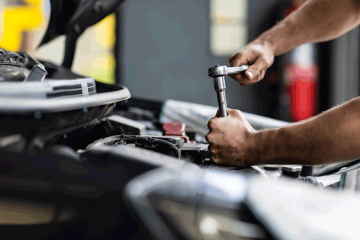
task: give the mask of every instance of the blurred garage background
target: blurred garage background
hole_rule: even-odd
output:
[[[157,100],[173,99],[216,106],[216,97],[211,79],[207,75],[207,69],[217,64],[228,65],[229,57],[294,10],[304,1],[274,0],[126,0],[117,12],[86,31],[77,42],[78,46],[72,70],[83,74],[92,76],[97,80],[109,83],[114,82],[120,83],[128,87],[133,97]],[[287,121],[297,121],[305,119],[359,95],[359,29],[357,28],[340,38],[330,42],[318,44],[307,44],[275,59],[275,63],[268,71],[263,81],[252,86],[242,87],[231,79],[227,77],[227,89],[228,107]],[[17,51],[24,49],[35,54],[38,58],[62,64],[65,37],[63,36],[37,49],[46,28],[50,13],[49,1],[43,0],[1,0],[0,5],[1,18],[0,33],[0,47],[8,50]]]

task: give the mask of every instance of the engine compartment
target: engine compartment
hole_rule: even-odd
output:
[[[232,181],[240,181],[246,185],[251,184],[253,178],[260,178],[277,186],[279,181],[317,187],[316,193],[321,193],[323,189],[332,189],[336,191],[357,191],[358,171],[360,165],[357,161],[313,167],[310,172],[302,173],[302,169],[308,166],[291,166],[273,165],[241,167],[219,166],[209,161],[208,147],[201,132],[190,126],[177,136],[165,136],[164,123],[160,121],[164,103],[135,99],[109,105],[102,112],[107,115],[90,115],[102,108],[75,111],[76,113],[58,113],[52,118],[42,116],[37,120],[33,114],[19,118],[23,122],[37,121],[39,125],[27,125],[14,129],[9,128],[2,132],[0,164],[1,168],[0,187],[2,191],[1,198],[11,214],[5,214],[0,229],[5,233],[11,234],[15,237],[26,233],[34,239],[44,238],[63,239],[71,232],[72,236],[95,239],[102,238],[113,239],[121,237],[128,239],[211,239],[215,236],[221,238],[227,236],[233,239],[267,239],[278,238],[251,208],[251,203],[245,201],[246,187],[241,189]],[[92,116],[86,121],[80,121],[70,127],[51,128],[48,121],[62,121],[67,114],[72,118],[78,114]],[[147,185],[142,187],[143,194],[132,195],[142,180]],[[247,231],[224,229],[220,226],[241,226]],[[140,202],[138,198],[151,202],[151,211]],[[22,217],[28,212],[39,213],[27,220]],[[218,233],[208,228],[206,224],[217,224]],[[153,214],[161,216],[157,225],[151,218]],[[176,129],[183,129],[183,123],[171,123]],[[188,221],[182,218],[185,213],[193,215]],[[29,126],[38,126],[40,131],[30,130]],[[232,199],[234,194],[239,194],[244,197]],[[166,230],[162,230],[162,224],[167,225]],[[167,175],[167,181],[161,174]],[[7,121],[15,119],[10,116]],[[194,222],[188,226],[187,221]],[[193,226],[198,226],[196,232]]]

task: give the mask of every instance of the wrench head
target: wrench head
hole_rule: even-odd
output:
[[[217,65],[214,67],[212,67],[208,69],[208,76],[213,78],[215,77],[219,77],[227,75],[227,67],[225,66],[221,66]]]

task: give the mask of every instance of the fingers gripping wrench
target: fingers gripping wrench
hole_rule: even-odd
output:
[[[225,75],[228,75],[240,73],[245,71],[250,67],[247,65],[243,65],[239,67],[230,67],[215,65],[215,67],[209,68],[208,71],[208,76],[213,78],[214,80],[214,86],[215,90],[217,93],[218,104],[220,113],[220,117],[225,117],[228,115],[227,112],[227,105],[225,91],[226,87],[225,82]]]

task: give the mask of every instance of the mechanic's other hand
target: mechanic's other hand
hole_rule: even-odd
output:
[[[211,161],[219,165],[238,166],[244,166],[249,165],[250,149],[253,137],[256,132],[247,121],[243,115],[239,110],[228,109],[228,116],[220,118],[216,117],[212,118],[208,123],[209,133],[205,137],[209,144],[209,149]]]
[[[231,67],[237,67],[243,65],[250,65],[248,70],[243,74],[238,74],[230,75],[233,79],[240,83],[240,85],[245,86],[250,85],[259,81],[263,79],[265,75],[266,71],[273,63],[274,59],[274,54],[268,44],[262,43],[253,42],[246,46],[238,52],[232,56],[229,60]]]

